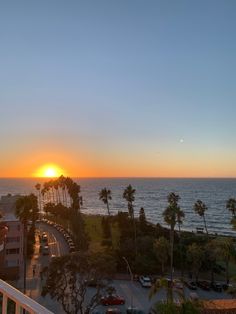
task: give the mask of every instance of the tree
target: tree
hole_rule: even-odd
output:
[[[103,201],[103,203],[107,205],[107,210],[109,217],[110,215],[109,200],[112,200],[111,191],[109,189],[103,188],[99,193],[99,199]]]
[[[130,217],[133,222],[134,239],[135,249],[135,254],[137,257],[137,240],[136,229],[136,225],[135,221],[134,212],[133,203],[135,199],[135,195],[134,197],[136,190],[130,185],[128,185],[125,189],[123,193],[123,198],[127,201],[128,207],[128,212]]]
[[[35,186],[36,189],[38,193],[38,206],[41,212],[41,184],[39,183],[38,182]]]
[[[164,220],[170,227],[170,265],[171,273],[170,278],[172,283],[173,281],[173,256],[174,236],[174,231],[176,224],[178,220],[178,216],[183,215],[179,213],[182,211],[178,205],[178,202],[180,198],[179,195],[178,195],[174,193],[170,193],[167,198],[169,203],[168,207],[164,210],[163,214]]]
[[[172,285],[170,284],[166,278],[160,278],[162,279],[157,279],[155,283],[151,287],[149,295],[149,299],[150,299],[156,294],[160,292],[160,290],[165,289],[167,293],[167,297],[166,301],[160,301],[155,304],[152,309],[152,313],[159,314],[198,314],[202,313],[202,305],[203,304],[198,301],[194,301],[186,300],[184,292],[184,290],[182,291],[176,289],[176,293],[177,293],[180,300],[180,304],[176,304],[173,299]]]
[[[235,219],[236,217],[236,199],[232,198],[231,198],[227,201],[226,206],[226,207],[231,213],[233,218]]]
[[[219,248],[217,245],[217,239],[213,239],[213,240],[208,241],[205,246],[205,261],[204,261],[208,269],[211,273],[211,282],[214,282],[214,274],[215,272],[217,259],[219,255]]]
[[[194,209],[197,214],[201,217],[203,218],[205,229],[208,236],[208,231],[205,218],[205,213],[208,208],[207,207],[201,200],[197,200],[197,201],[194,205]]]
[[[168,241],[165,237],[161,237],[156,240],[155,239],[154,246],[155,254],[158,261],[161,265],[162,272],[162,276],[164,274],[165,266],[168,260],[170,251],[170,246]]]
[[[23,225],[23,233],[24,243],[23,247],[24,263],[24,294],[26,291],[26,269],[27,249],[27,237],[28,235],[27,226],[30,219],[32,222],[32,227],[34,232],[35,230],[35,224],[37,219],[38,213],[38,208],[37,197],[33,194],[31,194],[26,196],[22,196],[16,200],[16,208],[15,213],[16,217],[20,220]],[[33,237],[35,236],[33,233]]]
[[[141,232],[145,233],[147,230],[147,226],[148,228],[146,217],[145,212],[143,207],[140,208],[139,217],[139,227]]]
[[[222,257],[225,264],[226,272],[226,282],[228,285],[229,281],[229,263],[231,259],[235,260],[236,254],[236,252],[233,239],[228,237],[220,237],[222,238],[217,238],[215,241],[216,245],[218,248],[219,256],[221,256]]]
[[[114,259],[112,255],[91,254],[85,253],[74,253],[74,254],[58,257],[53,259],[47,271],[47,277],[45,285],[42,290],[42,296],[50,295],[52,299],[55,299],[60,302],[65,313],[70,314],[80,314],[89,313],[99,304],[102,295],[109,285],[109,281],[104,278],[110,276],[115,272],[116,266]],[[94,293],[89,300],[85,300],[86,291],[91,281],[96,282],[96,288]]]
[[[71,213],[70,220],[70,224],[71,228],[74,238],[78,250],[84,251],[88,250],[89,244],[89,240],[90,240],[85,227],[85,223],[83,217],[83,215],[79,212],[75,211]]]
[[[201,246],[195,243],[192,244],[187,247],[187,260],[195,277],[196,282],[198,281],[198,277],[199,271],[202,265],[202,263],[204,259],[204,251]]]
[[[111,200],[112,199],[111,192],[109,189],[103,188],[99,193],[99,199],[103,201],[103,203],[107,205],[108,219],[104,218],[102,221],[102,225],[104,233],[106,239],[108,238],[110,238],[111,240],[109,241],[106,240],[106,243],[112,244],[112,233],[111,228],[110,219],[110,215],[109,200]],[[113,244],[112,247],[113,249]]]

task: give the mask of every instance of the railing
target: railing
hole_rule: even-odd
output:
[[[53,313],[42,306],[13,287],[2,280],[0,280],[0,294],[2,294],[2,298],[1,313],[3,314],[7,314],[8,312],[7,308],[9,303],[9,299],[15,303],[15,314],[22,314],[24,309],[26,313],[35,314],[53,314]]]

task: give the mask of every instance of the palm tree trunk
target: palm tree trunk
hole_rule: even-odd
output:
[[[183,269],[183,255],[182,248],[183,250],[182,243],[181,232],[180,223],[178,224],[179,230],[180,248],[181,266],[181,279],[183,279],[183,272],[184,274]]]
[[[228,285],[229,282],[229,260],[226,260],[226,281]]]
[[[205,218],[205,215],[203,215],[203,217],[205,228],[207,235],[208,237],[208,231]]]
[[[107,208],[109,217],[110,217],[110,213],[109,204],[107,200]]]
[[[136,225],[134,217],[133,219],[134,231],[134,235],[135,249],[135,255],[137,258],[137,236]]]
[[[171,245],[170,250],[171,250],[170,255],[170,264],[171,272],[170,276],[171,282],[171,286],[173,283],[173,254],[174,238],[174,232],[173,228],[171,228],[170,233],[170,247]]]
[[[23,288],[23,293],[26,294],[26,274],[27,258],[27,222],[24,222],[23,225],[23,241],[24,245],[23,247],[24,263],[24,271]]]

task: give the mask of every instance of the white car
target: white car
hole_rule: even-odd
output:
[[[141,282],[142,287],[149,288],[152,286],[150,278],[146,276],[140,276],[139,278],[140,284]]]
[[[175,279],[174,282],[174,287],[178,289],[183,289],[184,287],[184,286],[181,280],[177,279]]]

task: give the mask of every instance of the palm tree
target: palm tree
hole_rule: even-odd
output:
[[[127,201],[128,205],[128,209],[129,215],[133,222],[134,236],[135,250],[135,254],[137,257],[137,246],[136,225],[135,221],[134,212],[133,203],[135,199],[135,195],[134,197],[136,190],[130,185],[128,185],[125,189],[123,193],[123,198]]]
[[[202,265],[204,258],[204,252],[203,247],[195,243],[193,243],[187,247],[187,260],[195,277],[195,281],[197,282],[198,281],[198,277],[199,271]]]
[[[232,214],[234,220],[236,217],[236,199],[232,198],[231,198],[227,201],[226,206],[226,207]]]
[[[170,249],[168,240],[164,237],[162,236],[155,240],[154,243],[154,251],[157,259],[161,265],[162,271],[162,275],[164,275],[165,265],[167,262],[169,257]]]
[[[178,221],[178,217],[182,217],[184,215],[183,214],[179,206],[178,207],[178,202],[180,198],[179,195],[178,195],[174,193],[170,193],[167,198],[169,203],[168,207],[164,210],[163,214],[164,220],[170,227],[170,265],[171,273],[170,277],[171,281],[171,285],[173,282],[173,255],[174,237],[174,231],[176,224]]]
[[[24,256],[24,293],[26,293],[26,269],[27,249],[27,226],[30,219],[32,220],[32,224],[34,227],[37,217],[38,210],[37,201],[37,197],[33,194],[29,194],[31,195],[19,197],[16,202],[16,208],[15,213],[16,215],[22,223],[23,225],[23,232],[24,244],[23,248]]]
[[[181,264],[181,278],[183,278],[183,265],[184,267],[183,262],[184,264],[183,257],[183,248],[182,243],[181,230],[181,226],[183,222],[184,216],[185,218],[185,213],[181,210],[179,209],[181,208],[178,208],[177,213],[177,220],[179,231],[179,238],[180,248]]]
[[[107,206],[108,215],[110,216],[109,200],[112,200],[111,191],[109,189],[103,188],[99,193],[99,199],[103,201]]]
[[[35,186],[35,187],[38,192],[38,203],[40,211],[41,211],[41,184],[39,183],[38,182]]]
[[[208,208],[207,207],[201,200],[197,200],[197,201],[194,205],[194,209],[197,214],[201,217],[203,218],[205,229],[208,236],[208,231],[205,218],[205,212]]]
[[[231,238],[227,238],[224,237],[216,239],[216,245],[219,249],[219,257],[220,255],[223,259],[225,263],[226,272],[226,282],[228,285],[229,281],[229,263],[231,259],[234,259],[235,261],[236,256],[236,252],[233,239]]]

